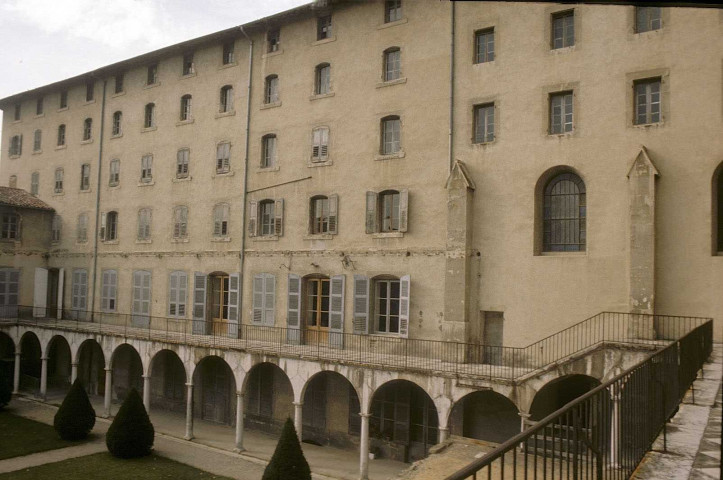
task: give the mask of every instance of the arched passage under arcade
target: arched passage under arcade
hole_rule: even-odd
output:
[[[222,424],[233,425],[235,421],[236,395],[236,383],[233,372],[227,362],[218,356],[206,356],[198,363],[193,373],[194,395],[194,416],[209,421]]]
[[[557,410],[596,387],[600,385],[600,381],[590,376],[578,374],[564,376],[551,381],[543,386],[536,394],[530,408],[530,419],[533,421],[538,421]]]
[[[94,339],[87,339],[80,346],[77,354],[78,372],[78,377],[81,381],[89,395],[104,395],[105,391],[105,367],[106,365],[105,356],[100,345]]]
[[[304,441],[311,442],[322,445],[349,446],[357,444],[361,426],[360,407],[359,395],[350,381],[342,375],[333,371],[323,371],[314,375],[307,382],[303,390],[302,437]]]
[[[142,361],[139,354],[131,345],[125,343],[118,346],[112,354],[111,362],[113,385],[112,399],[121,402],[125,399],[130,390],[134,388],[138,391],[139,395],[143,395],[143,368]]]
[[[406,380],[394,380],[384,384],[374,392],[371,403],[370,433],[371,451],[384,457],[407,462],[418,460],[426,455],[430,446],[436,445],[438,438],[438,414],[434,402],[422,388],[414,383]]]
[[[274,433],[278,433],[287,417],[294,419],[294,399],[293,388],[289,379],[285,372],[275,364],[264,362],[254,366],[249,372],[246,379],[244,391],[245,401],[245,427]]]
[[[52,337],[48,345],[47,351],[48,365],[48,391],[52,390],[55,393],[63,395],[70,388],[72,371],[72,354],[67,340],[62,335],[57,335]]]
[[[513,402],[503,395],[490,390],[471,392],[455,403],[452,409],[449,422],[451,434],[471,438],[498,443],[502,443],[520,432],[520,419],[517,408]]]
[[[41,369],[42,368],[41,357],[42,352],[41,345],[36,335],[31,332],[27,332],[21,337],[20,348],[21,353],[20,370],[20,389],[26,391],[35,393],[39,392],[40,387]]]
[[[186,391],[186,373],[185,368],[181,360],[175,352],[164,349],[155,354],[151,361],[149,374],[151,378],[151,385],[150,400],[152,408],[157,407],[163,410],[184,413],[186,407],[185,403]]]
[[[14,366],[15,360],[15,344],[11,337],[3,332],[0,332],[0,379],[6,381],[9,389],[13,389]]]

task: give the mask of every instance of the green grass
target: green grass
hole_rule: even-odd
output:
[[[52,426],[17,416],[6,411],[0,413],[0,460],[79,444],[83,442],[71,442],[60,439]]]
[[[232,480],[225,477],[217,476],[171,460],[153,455],[137,459],[118,459],[106,452],[67,460],[0,475],[0,480],[16,480],[47,479],[60,480],[101,478],[105,480],[147,479],[200,480]]]

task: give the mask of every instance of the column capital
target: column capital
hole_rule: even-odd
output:
[[[146,374],[142,375],[142,378],[145,379],[149,379],[152,377],[149,375],[144,375]]]
[[[103,369],[107,372],[106,373],[112,372],[112,368],[110,367],[106,367]]]
[[[359,416],[363,418],[368,418],[372,416],[371,413],[359,413]]]
[[[237,397],[240,397],[242,398],[246,395],[243,392],[237,391],[236,394]]]
[[[79,362],[71,362],[71,366],[76,366],[76,368],[79,364]]]
[[[50,359],[48,358],[50,357],[44,356],[42,358],[41,356],[41,361],[46,362]]]
[[[519,411],[518,414],[521,418],[525,419],[529,419],[531,416],[531,414],[529,413]]]
[[[186,385],[184,386],[188,387],[192,387],[195,385],[191,382],[189,382],[184,384]]]
[[[450,428],[448,427],[440,427],[442,426],[438,427],[438,429],[439,431],[448,432],[450,431]]]
[[[16,357],[19,357],[23,354],[19,351],[17,351],[14,353]]]
[[[304,403],[305,402],[292,402],[294,406],[298,407],[302,407]]]

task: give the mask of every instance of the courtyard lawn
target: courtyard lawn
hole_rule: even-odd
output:
[[[55,463],[47,464],[15,472],[0,474],[0,480],[30,480],[50,478],[54,480],[87,479],[122,480],[140,478],[147,480],[162,479],[185,480],[232,480],[227,477],[217,476],[165,458],[153,455],[136,459],[118,459],[106,452],[75,458]]]
[[[52,426],[14,415],[4,410],[0,415],[0,460],[50,450],[76,445],[83,442],[71,442],[60,439]]]

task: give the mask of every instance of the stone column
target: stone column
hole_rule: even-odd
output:
[[[244,424],[244,396],[242,392],[236,392],[236,421],[235,444],[235,452],[241,452],[245,450],[243,446]]]
[[[104,410],[103,417],[108,419],[111,415],[111,409],[112,387],[112,368],[105,368],[105,378],[104,401]]]
[[[521,419],[520,424],[520,433],[524,432],[526,430],[531,414],[526,412],[521,411],[517,413],[519,415]],[[519,444],[519,446],[522,450],[524,448],[526,443],[524,442],[523,442]]]
[[[442,443],[446,441],[449,437],[450,428],[446,427],[441,427],[441,426],[438,428],[439,432],[439,439],[438,443]]]
[[[143,403],[145,408],[148,413],[150,413],[150,394],[151,386],[150,382],[151,378],[150,375],[143,375]]]
[[[293,402],[294,408],[294,425],[300,442],[302,439],[302,430],[303,426],[302,421],[302,412],[303,402]]]
[[[192,383],[186,383],[187,390],[186,397],[186,431],[183,439],[189,440],[193,439],[193,389],[194,387]]]
[[[46,400],[47,396],[47,390],[48,358],[43,356],[41,359],[41,368],[40,391],[40,396],[42,400]]]
[[[610,390],[610,394],[612,402],[611,431],[610,436],[610,465],[615,468],[619,467],[620,424],[620,413],[619,409],[621,396],[619,390],[613,385]]]
[[[19,394],[20,374],[21,356],[21,352],[15,352],[14,372],[13,383],[13,394]]]
[[[73,384],[77,378],[78,372],[78,364],[77,362],[73,362],[72,364],[71,362],[71,384]]]
[[[361,418],[360,445],[360,457],[359,476],[359,480],[368,480],[369,452],[370,448],[369,429],[369,419],[371,414],[363,412],[359,414]]]

